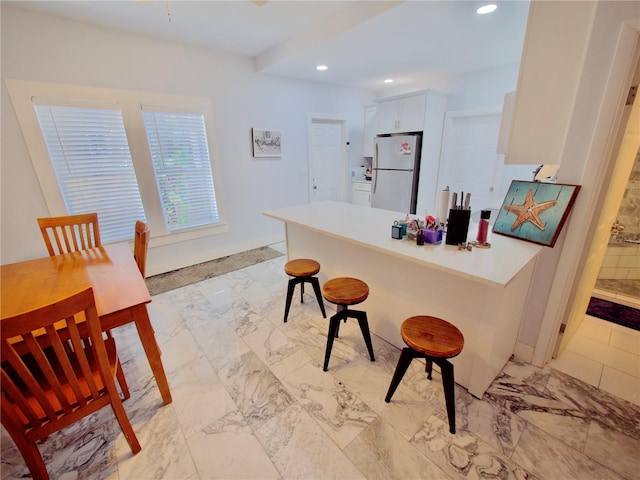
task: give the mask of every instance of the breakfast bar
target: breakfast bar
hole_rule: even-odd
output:
[[[268,211],[263,214],[285,223],[288,259],[312,258],[321,263],[320,283],[339,276],[355,276],[369,284],[370,294],[363,307],[368,313],[371,332],[401,349],[405,346],[400,334],[402,320],[415,315],[428,315],[442,318],[458,327],[464,336],[464,349],[458,357],[452,359],[455,369],[455,381],[479,399],[514,352],[537,256],[543,247],[513,238],[489,234],[490,249],[459,250],[457,246],[442,243],[418,246],[414,240],[391,238],[391,227],[395,221],[405,219],[403,213],[331,201],[323,201]],[[469,228],[469,239],[474,240],[477,227],[473,222]]]

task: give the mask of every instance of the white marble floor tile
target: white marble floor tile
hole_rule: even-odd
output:
[[[449,431],[448,423],[432,415],[416,434],[411,441],[414,446],[448,475],[452,478],[461,479],[477,479],[490,478],[513,479],[528,478],[528,471],[507,457],[494,450],[485,442],[469,432],[458,430],[454,436]]]
[[[471,432],[486,442],[499,453],[510,457],[526,426],[527,422],[514,413],[493,403],[476,399],[463,388],[456,385],[455,395],[456,399],[456,428],[465,431]],[[444,405],[439,410],[439,417],[444,420],[448,419]]]
[[[193,331],[193,335],[196,342],[203,353],[209,360],[216,371],[218,371],[237,361],[246,353],[250,351],[249,347],[243,339],[239,336],[234,328],[225,322],[212,322],[207,325],[203,325],[199,328]]]
[[[175,371],[170,378],[170,386],[174,405],[180,405],[175,411],[183,433],[187,439],[194,435],[202,429],[233,411],[237,409],[236,405],[207,359],[203,357],[199,358]]]
[[[169,379],[173,376],[172,372],[192,363],[197,361],[205,355],[199,347],[191,331],[189,330],[183,330],[175,335],[164,344],[161,348],[163,365]]]
[[[199,292],[204,296],[215,311],[221,310],[223,311],[231,306],[236,302],[242,300],[242,296],[238,294],[232,289],[230,284],[225,280],[224,276],[220,277],[215,277],[196,284],[195,285]]]
[[[241,415],[252,424],[259,424],[267,420],[286,408],[294,402],[294,398],[262,361],[253,352],[249,351],[220,371],[219,375],[223,384],[236,404]]]
[[[628,436],[623,433],[606,427],[597,421],[593,421],[590,426],[588,437],[584,452],[587,456],[616,472],[627,479],[639,478],[640,474],[640,440]]]
[[[405,438],[386,422],[379,418],[372,423],[344,449],[345,453],[365,475],[367,479],[374,480],[437,479],[442,480],[452,478],[444,472],[433,462],[420,452]]]
[[[390,402],[386,403],[385,398],[392,376],[377,363],[373,363],[366,359],[361,358],[337,370],[333,374],[341,383],[354,392],[379,416],[391,425],[408,440],[413,436],[420,426],[433,412],[438,404],[429,401],[413,390],[401,383]]]
[[[573,447],[579,449],[583,447],[586,439],[590,416],[573,401],[574,397],[569,394],[563,394],[563,390],[556,391],[549,386],[556,382],[561,388],[559,378],[572,378],[557,376],[552,369],[537,372],[529,366],[513,362],[509,363],[487,391],[485,398],[500,407],[508,410],[527,422],[535,425],[550,433]]]
[[[269,456],[283,477],[289,479],[335,479],[356,480],[365,478],[362,474],[303,408],[299,404],[294,404],[267,421],[256,430],[256,435],[262,443]]]
[[[198,475],[203,479],[280,479],[281,476],[258,440],[249,429],[240,429],[236,431],[224,429],[220,431],[203,430],[188,440],[189,451],[197,468]]]
[[[571,415],[580,416],[590,420],[596,420],[601,423],[635,438],[640,439],[640,408],[604,391],[585,384],[574,378],[553,370],[547,386],[549,395],[566,405],[570,405],[572,410],[564,412],[557,412],[565,415]]]
[[[120,479],[166,479],[185,478],[195,473],[196,469],[183,433],[175,410],[178,406],[173,403],[154,410],[152,415],[143,422],[136,422],[133,426],[142,448],[138,454],[132,456],[128,445],[122,434],[118,438],[118,470]]]
[[[317,421],[320,426],[337,445],[342,448],[352,440],[376,418],[376,414],[353,392],[332,375],[323,371],[321,367],[312,363],[308,363],[285,377],[283,381],[285,386],[292,394],[300,405]]]
[[[270,324],[242,338],[247,344],[265,364],[267,364],[273,373],[281,380],[289,374],[311,361],[311,357],[294,341],[284,332],[283,327],[276,327]]]
[[[570,479],[593,480],[622,480],[621,476],[580,452],[534,426],[530,424],[525,430],[513,454],[512,459],[537,478],[546,479]]]

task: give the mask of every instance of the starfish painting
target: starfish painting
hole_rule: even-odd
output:
[[[533,190],[529,188],[525,201],[523,205],[510,205],[504,206],[505,209],[517,215],[517,217],[511,227],[511,232],[527,221],[530,222],[543,232],[545,230],[545,226],[540,217],[540,213],[556,205],[556,200],[536,204],[534,200]]]

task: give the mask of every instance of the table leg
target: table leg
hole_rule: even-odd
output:
[[[162,397],[164,405],[172,402],[172,399],[167,379],[161,359],[161,353],[155,338],[155,336],[145,304],[134,307],[132,312],[138,333]]]

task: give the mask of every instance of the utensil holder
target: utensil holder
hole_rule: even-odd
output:
[[[465,243],[467,240],[468,230],[471,211],[467,209],[450,209],[448,218],[446,238],[445,243],[449,245],[457,245],[461,243]]]

